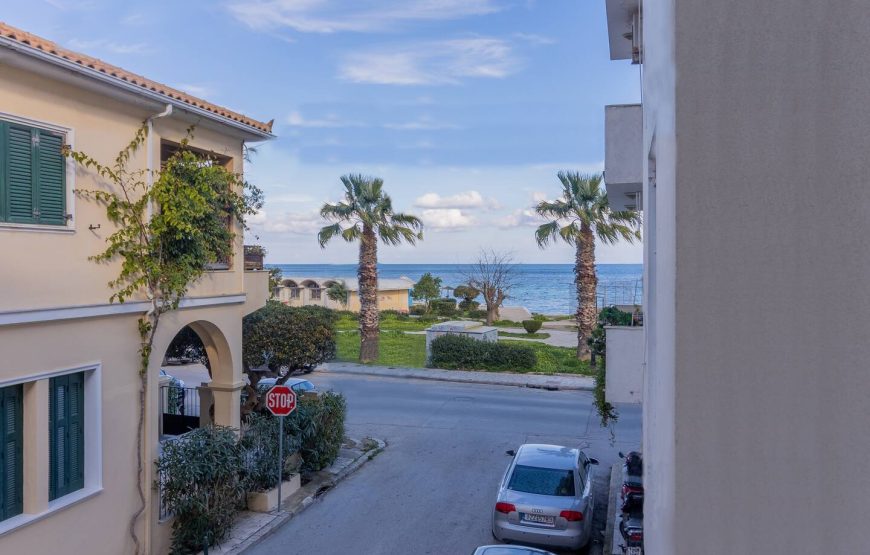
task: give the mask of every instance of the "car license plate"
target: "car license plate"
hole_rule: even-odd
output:
[[[631,546],[633,547],[628,547],[627,551],[627,555],[642,555],[642,548],[638,546]]]
[[[526,513],[522,513],[521,520],[522,522],[535,524],[540,525],[553,527],[555,524],[555,516],[550,516]]]

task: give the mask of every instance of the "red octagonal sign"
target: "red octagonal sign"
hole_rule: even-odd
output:
[[[266,395],[266,406],[273,415],[278,416],[285,416],[291,413],[296,409],[297,401],[295,392],[289,387],[285,385],[276,385],[269,390]]]

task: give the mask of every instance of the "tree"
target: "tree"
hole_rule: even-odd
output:
[[[145,508],[143,477],[143,443],[147,374],[154,341],[162,315],[176,309],[191,287],[207,270],[210,264],[231,258],[235,234],[227,224],[228,217],[244,226],[245,218],[262,207],[262,192],[225,168],[192,152],[188,147],[192,128],[178,150],[156,171],[130,170],[127,163],[147,139],[148,126],[144,123],[110,165],[104,165],[85,152],[66,150],[65,154],[85,169],[95,171],[111,188],[75,191],[78,195],[104,205],[107,218],[116,228],[106,240],[107,246],[103,252],[89,258],[96,263],[108,263],[120,259],[120,273],[108,285],[113,291],[109,301],[122,303],[139,295],[148,299],[149,308],[137,322],[140,336],[137,442],[137,479],[139,506],[131,518],[129,528],[136,554],[141,550],[136,528],[138,520]]]
[[[345,200],[335,203],[325,203],[320,212],[323,218],[333,223],[322,228],[317,237],[322,249],[332,238],[339,237],[348,242],[359,241],[359,254],[358,271],[360,302],[361,306],[359,318],[361,343],[360,348],[360,362],[371,362],[378,359],[379,321],[377,286],[377,248],[379,240],[387,245],[399,245],[403,240],[412,245],[423,238],[421,221],[413,215],[394,212],[391,198],[383,191],[383,179],[351,174],[340,177],[345,189]]]
[[[411,295],[414,300],[421,300],[425,302],[426,310],[427,313],[431,310],[430,303],[433,299],[439,298],[441,289],[442,279],[438,277],[434,277],[431,273],[426,272],[414,286],[411,291]]]
[[[277,292],[282,283],[282,269],[278,267],[273,267],[269,269],[269,283],[270,297],[273,298],[277,295]]]
[[[326,294],[329,299],[339,303],[345,307],[347,306],[349,297],[349,292],[344,282],[336,282],[331,283],[326,290]]]
[[[453,292],[454,297],[462,300],[459,304],[459,308],[462,310],[475,310],[479,304],[474,300],[480,295],[480,291],[474,287],[469,285],[460,285],[455,288]]]
[[[477,260],[466,272],[465,279],[471,287],[478,290],[482,294],[486,308],[486,324],[491,325],[498,317],[499,310],[514,284],[515,272],[512,255],[508,253],[484,249],[479,252]]]
[[[310,372],[320,364],[335,357],[336,350],[335,335],[336,312],[317,306],[290,307],[273,300],[267,302],[266,306],[244,317],[243,322],[242,362],[244,371],[248,376],[250,385],[246,388],[246,402],[241,412],[246,414],[257,408],[263,409],[257,383],[264,377],[275,377],[278,384],[283,383],[296,371]]]
[[[576,320],[578,331],[578,358],[586,356],[589,351],[587,340],[592,333],[597,321],[596,295],[597,279],[595,264],[595,237],[604,243],[612,244],[621,239],[631,242],[640,239],[640,214],[635,211],[614,211],[610,209],[606,192],[601,184],[603,178],[601,174],[585,174],[562,171],[557,174],[563,188],[562,198],[552,201],[542,201],[536,207],[536,213],[551,220],[536,229],[536,241],[542,249],[551,241],[560,239],[575,247],[575,281],[577,300]]]

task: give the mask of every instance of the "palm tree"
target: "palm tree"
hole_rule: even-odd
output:
[[[542,201],[536,207],[536,213],[552,221],[539,226],[536,232],[536,241],[541,248],[545,247],[551,239],[555,242],[560,239],[575,247],[575,279],[577,302],[576,320],[578,329],[578,358],[586,355],[589,351],[587,342],[597,322],[596,296],[597,278],[595,267],[595,237],[607,244],[612,244],[622,239],[632,243],[636,239],[640,240],[640,214],[636,211],[611,211],[606,192],[601,184],[603,178],[602,174],[586,174],[562,171],[557,174],[563,186],[562,198],[554,201]]]
[[[388,245],[399,245],[403,240],[413,245],[423,238],[422,231],[423,224],[416,216],[394,212],[391,199],[383,190],[383,179],[350,174],[340,177],[345,189],[345,199],[334,204],[325,203],[320,211],[320,215],[332,224],[322,228],[317,237],[322,249],[333,237],[339,237],[348,242],[359,241],[359,253],[358,272],[360,301],[361,305],[359,319],[361,343],[360,348],[360,362],[372,362],[378,358],[379,316],[377,301],[377,252],[378,240]]]

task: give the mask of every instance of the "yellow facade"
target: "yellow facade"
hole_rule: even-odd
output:
[[[66,553],[118,555],[135,551],[127,527],[138,505],[136,485],[136,425],[138,413],[138,335],[136,323],[148,306],[141,298],[110,305],[108,282],[119,273],[118,263],[96,264],[87,258],[102,251],[113,229],[102,206],[74,194],[72,189],[97,189],[107,187],[94,173],[66,162],[66,208],[71,217],[64,226],[17,225],[0,221],[0,247],[4,260],[0,270],[0,388],[23,385],[23,513],[0,521],[0,553],[47,553],[61,549]],[[268,139],[268,133],[259,133],[194,114],[180,101],[167,98],[165,104],[66,70],[59,70],[31,53],[23,54],[0,41],[0,119],[63,133],[67,144],[102,161],[112,161],[146,119],[174,105],[173,113],[155,120],[147,144],[132,158],[131,169],[159,168],[161,140],[180,142],[191,123],[197,123],[193,147],[229,157],[233,171],[242,172],[244,141]],[[170,523],[159,523],[152,465],[158,454],[158,382],[162,355],[177,332],[189,323],[205,342],[212,368],[210,385],[215,423],[239,427],[239,392],[242,386],[241,331],[242,316],[264,305],[268,292],[268,274],[243,271],[243,230],[238,226],[234,256],[228,269],[209,272],[191,291],[182,308],[162,318],[147,379],[144,455],[146,510],[137,527],[143,553],[167,552]],[[84,488],[49,502],[49,381],[52,377],[84,371]]]

